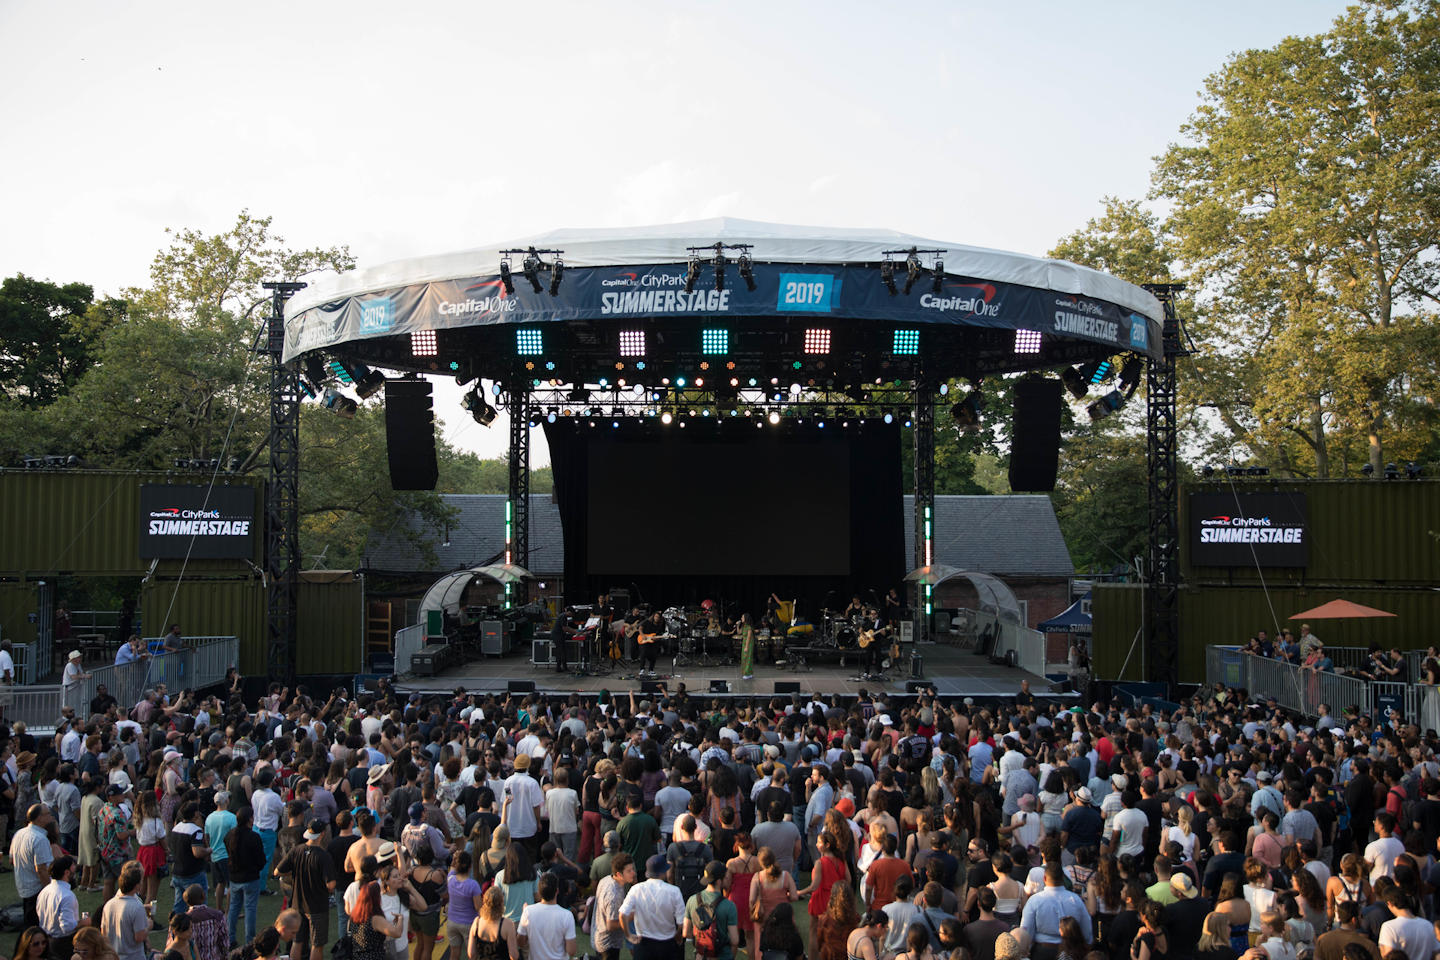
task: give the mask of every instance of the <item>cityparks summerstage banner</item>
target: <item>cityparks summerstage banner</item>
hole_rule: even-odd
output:
[[[517,268],[513,276],[514,293],[507,294],[498,275],[430,282],[374,292],[327,303],[286,318],[284,360],[326,346],[369,338],[484,325],[693,316],[698,322],[727,317],[823,317],[891,323],[946,324],[1004,329],[1025,329],[1103,344],[1118,350],[1161,356],[1161,324],[1107,301],[1026,286],[946,275],[937,293],[931,275],[924,273],[909,294],[889,295],[876,266],[755,264],[756,291],[749,291],[733,260],[728,262],[724,290],[715,291],[713,267],[706,262],[693,292],[685,292],[686,264],[566,268],[557,297],[548,294],[550,272],[541,270],[542,292],[538,293]],[[897,262],[895,281],[903,289],[905,264]]]

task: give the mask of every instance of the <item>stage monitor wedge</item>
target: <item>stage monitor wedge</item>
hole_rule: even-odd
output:
[[[774,684],[774,694],[791,694],[801,692],[801,684],[797,681],[776,681]]]
[[[388,380],[385,387],[385,410],[388,463],[392,488],[398,491],[433,490],[438,483],[438,468],[434,430],[432,384],[427,380],[397,380]]]
[[[1014,382],[1014,409],[1012,425],[1009,483],[1014,492],[1049,492],[1055,489],[1061,438],[1062,384],[1061,380],[1033,377],[1027,377]]]

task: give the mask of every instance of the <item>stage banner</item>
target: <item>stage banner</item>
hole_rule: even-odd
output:
[[[147,485],[140,486],[140,523],[139,556],[143,559],[231,559],[248,558],[254,555],[256,491],[251,486]]]
[[[686,264],[567,268],[556,296],[549,295],[549,272],[541,271],[541,293],[519,272],[513,275],[514,293],[507,293],[498,275],[415,284],[327,303],[285,318],[285,361],[312,350],[361,339],[472,326],[684,316],[706,323],[729,317],[794,317],[806,320],[864,320],[890,324],[946,324],[1002,329],[1025,329],[1108,345],[1116,350],[1161,357],[1161,324],[1110,302],[1026,286],[944,275],[937,290],[930,274],[922,275],[908,294],[890,295],[876,266],[755,264],[753,274],[756,290],[750,291],[732,261],[727,267],[724,290],[715,290],[713,268],[707,264],[692,292],[685,292]],[[906,279],[902,262],[894,278],[902,291]]]
[[[1191,566],[1231,567],[1235,566],[1308,567],[1308,532],[1305,494],[1219,493],[1193,493],[1189,499]]]

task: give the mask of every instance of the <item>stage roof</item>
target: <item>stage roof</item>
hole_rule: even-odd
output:
[[[563,228],[527,237],[485,244],[470,250],[401,260],[321,278],[296,294],[287,307],[287,317],[335,300],[402,286],[494,274],[501,249],[563,248],[567,268],[684,262],[691,255],[686,248],[716,243],[755,243],[755,259],[771,262],[809,263],[822,262],[851,263],[876,261],[881,250],[912,247],[944,249],[946,274],[987,279],[1099,298],[1129,308],[1157,321],[1164,320],[1161,305],[1148,291],[1108,274],[1065,261],[929,239],[889,229],[798,226],[721,217],[705,220],[654,226],[605,228]]]

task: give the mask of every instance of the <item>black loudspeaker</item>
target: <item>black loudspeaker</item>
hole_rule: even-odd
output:
[[[729,681],[723,680],[709,680],[709,692],[714,693],[726,694],[730,692],[730,686]]]
[[[536,689],[535,681],[531,680],[508,680],[507,691],[511,694],[519,694],[534,693]]]
[[[433,490],[438,482],[438,465],[435,445],[432,392],[432,383],[423,380],[389,380],[385,387],[385,409],[388,462],[392,488],[398,491],[419,490]]]
[[[1054,490],[1058,466],[1058,455],[1061,437],[1062,382],[1056,379],[1024,378],[1014,383],[1014,411],[1012,424],[1009,481],[1011,489],[1017,492],[1046,492]]]
[[[648,681],[641,681],[641,693],[655,695],[665,695],[661,681]]]
[[[774,683],[774,694],[788,694],[799,693],[801,690],[801,684],[797,681],[778,681]]]

